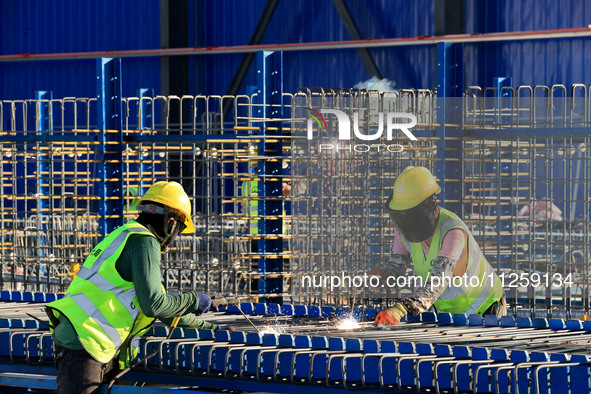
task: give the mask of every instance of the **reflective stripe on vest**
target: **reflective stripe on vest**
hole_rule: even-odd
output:
[[[468,248],[468,261],[465,274],[461,278],[451,277],[455,285],[449,286],[434,304],[435,308],[440,311],[452,313],[474,313],[481,314],[502,297],[503,293],[502,283],[492,267],[486,260],[473,236],[462,220],[452,212],[440,207],[439,218],[426,259],[421,243],[409,243],[402,237],[404,245],[411,255],[416,274],[422,277],[425,284],[431,274],[432,263],[441,249],[443,240],[448,231],[455,229],[461,229],[467,234]],[[470,286],[470,280],[477,281],[471,278],[478,278],[478,285]]]
[[[137,300],[133,282],[125,281],[116,270],[115,264],[121,254],[130,235],[139,234],[154,236],[147,229],[138,223],[132,221],[115,230],[96,246],[86,259],[78,274],[71,283],[64,298],[47,304],[56,317],[62,314],[68,319],[76,331],[78,338],[85,350],[101,363],[106,363],[113,359],[122,346],[127,346],[132,336],[138,335],[152,324],[155,319],[146,317],[141,311]]]

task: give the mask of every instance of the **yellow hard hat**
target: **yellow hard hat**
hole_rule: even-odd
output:
[[[392,196],[388,204],[389,209],[397,211],[402,211],[410,209],[418,205],[434,194],[438,194],[441,190],[434,177],[430,171],[424,167],[407,166],[398,177],[395,182]]]
[[[185,228],[181,233],[193,233],[195,228],[191,218],[191,204],[188,196],[181,185],[178,183],[173,181],[169,182],[163,181],[159,181],[152,185],[137,204],[140,205],[148,201],[160,203],[168,207],[176,210],[182,213],[185,217]]]

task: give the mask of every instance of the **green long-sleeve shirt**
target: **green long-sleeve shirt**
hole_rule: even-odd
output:
[[[160,255],[160,247],[154,237],[140,234],[133,234],[129,238],[116,264],[116,269],[124,280],[133,281],[139,305],[145,316],[157,318],[169,326],[175,316],[182,316],[178,324],[179,327],[205,329],[216,329],[217,325],[199,320],[192,313],[198,309],[199,303],[199,296],[193,292],[175,295],[164,293],[161,286]],[[77,337],[75,330],[65,316],[60,316],[60,322],[55,329],[53,337],[56,344],[68,348],[76,350],[83,348]]]

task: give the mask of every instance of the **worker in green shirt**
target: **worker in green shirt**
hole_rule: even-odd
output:
[[[112,232],[92,250],[68,288],[65,297],[47,305],[53,339],[55,346],[58,392],[62,394],[98,393],[102,380],[128,366],[133,356],[133,348],[130,344],[135,336],[141,336],[152,326],[157,318],[169,326],[175,317],[181,316],[178,326],[187,328],[208,329],[217,329],[217,325],[199,320],[195,315],[207,312],[212,306],[212,299],[203,293],[194,291],[182,294],[166,294],[161,283],[160,256],[180,233],[194,233],[194,225],[191,219],[191,206],[189,198],[180,184],[173,182],[156,182],[138,202],[139,215],[137,219],[122,226]],[[213,307],[226,306],[228,301],[222,297],[213,299]]]

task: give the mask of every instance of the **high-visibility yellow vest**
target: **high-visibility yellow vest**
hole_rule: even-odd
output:
[[[85,261],[79,272],[68,288],[64,298],[47,304],[48,313],[52,313],[57,318],[63,314],[72,325],[80,342],[86,351],[98,361],[104,363],[111,361],[121,348],[120,367],[129,366],[129,343],[133,337],[145,333],[154,322],[154,318],[146,317],[142,312],[138,303],[133,282],[124,280],[117,271],[115,265],[130,235],[139,234],[154,236],[151,232],[137,222],[132,221],[116,229],[95,247]]]
[[[242,181],[242,196],[248,198],[244,200],[244,209],[247,216],[254,217],[258,216],[258,181]],[[258,220],[252,220],[252,218],[249,222],[250,234],[258,234]]]
[[[258,196],[258,181],[253,180],[251,181],[243,181],[241,186],[242,190],[242,197],[251,197],[244,200],[244,208],[245,214],[251,217],[255,217],[259,215],[258,204],[259,202],[257,198]],[[254,220],[249,220],[250,234],[259,234],[259,220]],[[286,224],[287,224],[285,208],[283,206],[282,212],[283,218],[282,229],[282,233],[285,234],[286,232]]]
[[[463,221],[456,215],[450,211],[440,207],[439,219],[426,258],[420,242],[416,243],[408,242],[402,237],[406,249],[410,252],[416,274],[422,277],[424,284],[431,275],[432,263],[441,249],[444,237],[451,229],[461,229],[467,234],[468,250],[468,261],[465,274],[461,277],[451,277],[456,285],[449,286],[434,304],[435,308],[439,311],[454,313],[481,314],[502,297],[504,292],[501,281],[491,265],[487,261],[471,233]]]

